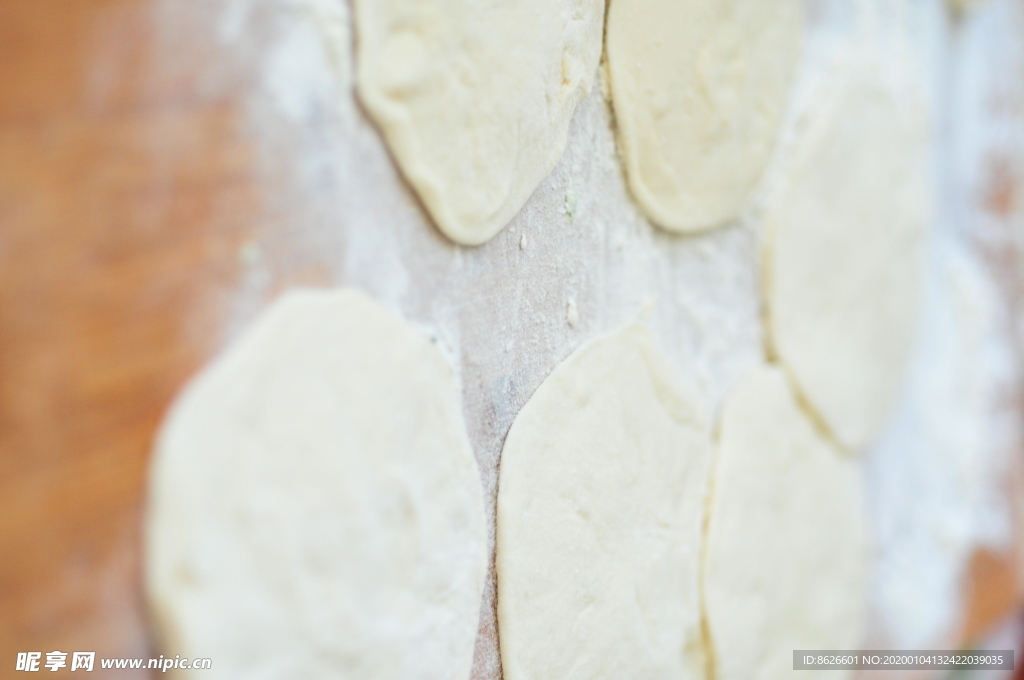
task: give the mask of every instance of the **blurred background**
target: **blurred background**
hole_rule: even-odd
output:
[[[701,237],[675,237],[654,229],[634,206],[623,181],[603,86],[578,107],[563,160],[507,229],[481,248],[459,248],[440,236],[399,174],[382,140],[353,97],[351,12],[346,0],[0,0],[0,667],[7,678],[18,651],[96,651],[100,657],[155,657],[141,590],[141,537],[148,456],[161,417],[180,386],[283,289],[296,285],[357,285],[403,315],[436,328],[459,354],[466,418],[493,514],[498,454],[514,415],[550,370],[584,340],[630,319],[648,305],[659,340],[714,405],[761,355],[755,215]],[[807,37],[798,92],[806,93],[834,54],[895,43],[912,56],[915,89],[928,102],[933,127],[935,202],[921,335],[903,402],[884,438],[866,459],[876,553],[869,648],[1021,648],[1024,641],[1024,381],[1024,0],[807,0]],[[474,664],[474,678],[500,678],[491,576]],[[117,678],[147,677],[148,671],[112,671]]]

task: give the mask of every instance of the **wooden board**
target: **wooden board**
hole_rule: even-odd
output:
[[[291,100],[263,81],[251,60],[282,31],[273,3],[258,3],[233,26],[217,3],[140,0],[1,0],[0,5],[0,668],[22,651],[94,651],[106,657],[154,655],[140,588],[141,513],[149,451],[162,414],[182,384],[279,290],[292,285],[360,284],[415,320],[456,327],[468,420],[492,502],[501,441],[516,412],[552,367],[581,341],[636,315],[652,291],[659,294],[653,317],[675,358],[733,351],[733,363],[707,362],[706,393],[715,402],[760,350],[757,332],[723,340],[700,338],[733,331],[704,307],[679,300],[711,280],[711,303],[757,323],[755,248],[752,233],[739,225],[703,239],[674,239],[651,229],[631,205],[614,161],[608,112],[598,95],[581,108],[567,157],[509,229],[482,249],[460,249],[441,239],[397,175],[376,133],[359,111],[299,102],[298,118],[288,119]],[[1016,582],[1000,559],[977,563],[970,632],[981,631],[1015,602]],[[377,269],[391,265],[373,258],[376,238],[410,243],[404,261],[412,275],[397,294]],[[485,603],[475,673],[480,679],[499,677],[492,592]],[[313,152],[348,144],[357,150],[343,174]],[[580,322],[567,325],[563,310],[570,299],[580,308]],[[565,213],[564,203],[579,192],[580,216]],[[341,205],[373,203],[370,211],[346,213]],[[542,227],[551,231],[554,247],[544,251]],[[276,106],[279,112],[269,119],[259,111]],[[146,676],[118,670],[117,678]],[[371,211],[379,222],[360,222]],[[266,142],[266,125],[278,136]]]
[[[251,147],[238,133],[238,106],[230,97],[206,98],[196,92],[195,77],[158,76],[151,68],[154,29],[150,3],[136,0],[92,0],[72,3],[7,0],[0,5],[0,424],[0,653],[5,677],[18,651],[95,651],[102,656],[149,656],[152,650],[140,594],[140,513],[148,454],[156,427],[171,397],[216,346],[221,312],[218,292],[239,277],[238,247],[263,205]],[[201,73],[204,55],[185,52],[181,69]]]

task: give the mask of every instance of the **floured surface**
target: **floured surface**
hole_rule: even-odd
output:
[[[874,531],[880,540],[873,597],[878,619],[876,635],[900,648],[920,648],[934,640],[956,640],[967,626],[977,629],[979,621],[965,621],[972,609],[960,598],[959,587],[968,573],[971,553],[981,546],[991,553],[1020,561],[1020,514],[1007,505],[1015,502],[1005,489],[1020,489],[1020,422],[1021,386],[1019,321],[1021,317],[1021,236],[1024,232],[1024,188],[1020,162],[1024,139],[1024,8],[1013,0],[980,2],[947,27],[935,60],[949,66],[937,96],[940,134],[936,150],[940,191],[937,219],[928,247],[923,306],[923,332],[915,348],[908,385],[896,418],[867,459]],[[983,579],[968,586],[979,595],[995,583]],[[991,602],[1014,601],[1014,593],[995,591]]]
[[[869,554],[862,467],[823,437],[798,405],[784,374],[776,368],[760,367],[747,375],[725,402],[719,427],[708,521],[707,552],[703,573],[707,620],[716,678],[723,680],[766,680],[788,676],[792,671],[794,649],[849,650],[861,648],[868,609]],[[850,677],[853,672],[803,671],[799,674],[823,678]]]
[[[636,216],[617,167],[609,119],[598,95],[584,101],[570,125],[567,154],[507,233],[479,249],[459,250],[438,237],[351,95],[349,26],[326,30],[314,14],[348,14],[337,0],[94,0],[47,4],[18,0],[0,25],[10,47],[0,65],[5,77],[0,106],[0,204],[0,314],[4,340],[0,438],[6,448],[0,493],[0,578],[15,586],[0,611],[0,657],[28,649],[97,649],[114,656],[145,657],[153,647],[137,584],[143,475],[158,418],[183,381],[233,338],[283,289],[295,284],[357,285],[409,319],[434,327],[460,367],[467,423],[489,495],[502,440],[516,412],[549,372],[584,341],[627,322],[652,297],[651,330],[679,369],[694,371],[711,407],[760,352],[752,229],[757,219],[698,238],[669,239]],[[812,0],[795,101],[798,112],[816,76],[828,78],[830,60],[856,37],[881,48],[900,43],[907,48],[883,62],[902,93],[922,83],[897,71],[919,58],[945,90],[929,104],[940,113],[937,169],[944,173],[937,229],[952,237],[948,285],[938,285],[938,318],[967,319],[995,344],[928,322],[923,343],[933,357],[962,357],[939,372],[940,388],[915,436],[870,452],[871,512],[886,564],[872,593],[881,615],[870,627],[882,646],[947,630],[946,640],[960,639],[961,574],[972,573],[976,599],[1012,605],[1014,594],[963,563],[979,543],[1003,553],[1009,540],[992,531],[1010,518],[997,504],[1002,461],[1019,460],[1019,345],[1012,345],[1020,313],[1024,124],[1020,2],[989,0],[952,22],[936,0]],[[500,676],[491,597],[487,595],[473,672],[480,678]],[[988,346],[1005,344],[1013,366],[989,372]],[[922,393],[911,388],[903,398],[913,406]],[[936,456],[934,440],[952,444]]]
[[[466,0],[358,0],[355,4],[358,90],[362,101],[380,129],[402,171],[444,234],[460,244],[482,244],[507,225],[562,155],[571,116],[579,102],[589,94],[601,52],[604,12],[604,0],[521,0],[511,3],[483,3]]]
[[[653,222],[674,232],[697,232],[720,226],[736,218],[743,211],[770,158],[789,97],[803,35],[803,13],[800,0],[613,0],[608,11],[607,59],[622,155],[631,191]]]
[[[486,566],[486,535],[479,475],[464,429],[453,371],[431,342],[361,294],[351,291],[293,291],[282,297],[225,353],[195,379],[172,409],[158,441],[152,472],[147,537],[147,588],[165,656],[213,659],[213,667],[178,677],[242,678],[297,674],[307,678],[359,677],[369,680],[397,680],[412,677],[446,680],[469,677]]]
[[[459,366],[465,417],[486,490],[488,522],[492,524],[499,454],[512,420],[547,375],[586,340],[633,320],[650,303],[650,329],[680,374],[694,373],[700,398],[712,413],[745,370],[757,364],[762,353],[756,236],[761,224],[755,212],[720,230],[693,238],[676,238],[649,225],[630,198],[616,154],[612,119],[598,87],[578,108],[570,125],[566,153],[508,228],[480,248],[462,249],[439,236],[389,157],[387,148],[353,99],[351,74],[339,67],[315,22],[276,3],[227,0],[196,3],[165,2],[160,19],[162,67],[173,76],[178,63],[176,38],[185,35],[206,41],[218,57],[195,90],[197,98],[238,97],[246,114],[238,133],[252,139],[257,151],[260,198],[266,205],[228,254],[237,258],[236,277],[205,293],[206,306],[221,312],[214,328],[198,308],[180,330],[181,336],[210,354],[236,335],[274,293],[295,282],[359,286],[386,306],[434,329]],[[782,152],[791,144],[791,130],[815,85],[854,38],[887,44],[897,41],[941,67],[932,47],[946,39],[939,0],[907,3],[909,16],[892,17],[879,8],[893,3],[840,0],[808,3],[808,34],[794,98],[796,113],[783,127]],[[886,581],[931,580],[935,573],[961,569],[953,556],[941,552],[937,559],[901,536],[885,547],[892,555]],[[915,443],[915,457],[878,456],[873,477],[888,484],[928,467],[946,484],[962,473],[948,458],[929,458],[927,446]],[[473,677],[500,679],[492,579],[485,595]],[[938,544],[949,522],[915,513],[900,529]],[[1002,20],[981,28],[962,59],[976,55],[997,27],[1013,27]],[[942,408],[945,419],[963,424],[968,420],[961,409]],[[965,527],[963,545],[975,545],[978,533]],[[979,104],[991,101],[991,89],[970,95]],[[889,503],[880,493],[872,492],[870,503]],[[958,615],[955,605],[947,615],[953,627]],[[908,60],[901,52],[891,62],[897,66]],[[763,190],[770,196],[774,186],[771,175]],[[896,82],[920,83],[898,73]],[[968,139],[969,149],[988,148]],[[1000,139],[1015,138],[1009,126]]]
[[[671,366],[646,330],[635,325],[590,341],[556,368],[517,415],[502,452],[497,515],[498,608],[504,676],[507,680],[530,680],[539,677],[696,680],[703,678],[705,660],[701,643],[698,574],[710,435],[699,404],[678,381]]]
[[[1000,448],[999,395],[1013,377],[1008,349],[1000,339],[991,281],[987,281],[977,262],[950,243],[949,233],[933,239],[923,301],[926,335],[918,344],[910,371],[907,393],[892,424],[866,459],[870,489],[876,499],[872,514],[879,545],[874,598],[880,611],[880,627],[891,635],[896,647],[910,649],[953,637],[961,612],[956,593],[973,551],[979,544],[999,553],[1012,541],[1011,516],[999,487],[1006,482],[1006,469]],[[917,494],[907,494],[908,487],[922,490]]]

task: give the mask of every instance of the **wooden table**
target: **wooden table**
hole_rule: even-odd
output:
[[[165,32],[168,18],[200,26],[213,16],[210,3],[176,3],[193,13],[186,18],[171,0],[0,0],[0,668],[8,668],[18,651],[96,651],[101,657],[154,655],[140,589],[140,519],[149,451],[161,416],[177,389],[223,344],[232,319],[246,320],[276,291],[294,283],[333,284],[326,259],[288,244],[309,212],[287,180],[295,165],[267,163],[266,148],[254,144],[251,127],[252,70],[206,30]],[[983,554],[976,559],[966,630],[975,633],[1004,615],[1016,598],[1016,576],[1006,556]],[[245,286],[256,228],[261,242],[281,245],[269,255],[271,277],[254,288],[250,307],[241,310],[230,292]],[[540,367],[526,384],[534,386],[549,368]],[[427,226],[423,239],[444,242]],[[146,676],[119,670],[117,678]]]
[[[180,73],[161,73],[153,69],[153,4],[142,0],[88,0],[80,2],[5,0],[0,5],[0,640],[0,662],[5,670],[17,651],[91,650],[107,656],[149,656],[152,650],[140,593],[140,513],[148,455],[155,429],[171,397],[216,347],[215,320],[224,313],[218,293],[240,275],[238,250],[256,216],[266,208],[261,196],[266,179],[253,171],[252,148],[240,133],[238,104],[229,92],[203,93],[196,80],[210,54],[200,44],[181,51]]]

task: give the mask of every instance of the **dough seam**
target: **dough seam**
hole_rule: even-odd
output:
[[[706,680],[717,680],[717,660],[714,648],[708,612],[706,592],[706,573],[711,512],[716,490],[717,475],[719,462],[719,445],[721,421],[719,418],[712,439],[712,448],[709,456],[708,469],[708,477],[705,485],[706,491],[704,500],[698,570],[698,593],[700,612],[700,634],[704,657],[705,674]]]
[[[766,364],[780,369],[792,391],[798,408],[809,420],[817,431],[846,455],[854,454],[841,442],[807,398],[788,366],[782,359],[777,350],[771,330],[772,311],[771,296],[767,291],[772,279],[774,240],[771,233],[774,225],[765,223],[762,227],[762,235],[759,249],[761,253],[760,259],[760,314],[763,330],[762,337]],[[716,442],[720,433],[716,430]]]

